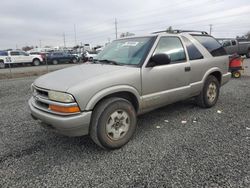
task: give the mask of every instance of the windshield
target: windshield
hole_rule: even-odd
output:
[[[116,64],[125,65],[139,65],[145,59],[146,55],[152,44],[154,39],[154,37],[139,37],[137,38],[123,39],[114,41],[110,44],[102,51],[96,56],[95,60],[100,61],[104,63],[109,61],[116,62]]]

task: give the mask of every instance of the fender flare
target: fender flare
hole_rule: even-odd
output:
[[[204,84],[206,80],[209,75],[215,72],[220,72],[221,76],[223,75],[220,69],[221,68],[216,67],[212,67],[214,68],[209,69],[204,75],[202,79],[202,83]]]
[[[114,86],[103,89],[98,92],[93,96],[91,98],[88,102],[85,108],[86,111],[94,109],[95,105],[101,100],[105,97],[109,95],[121,92],[128,92],[134,95],[136,98],[138,102],[139,107],[141,103],[141,98],[139,92],[134,87],[127,85],[116,85],[118,86]]]

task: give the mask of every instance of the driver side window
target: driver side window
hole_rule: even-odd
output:
[[[181,41],[178,37],[161,37],[155,50],[154,54],[159,54],[164,53],[168,55],[169,55],[170,59],[171,59],[171,63],[169,64],[185,62],[186,61],[186,57],[185,53],[184,48]]]

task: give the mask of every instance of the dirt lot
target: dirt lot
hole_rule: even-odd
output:
[[[243,77],[239,79],[233,79],[221,89],[221,94],[217,105],[210,109],[201,109],[195,105],[193,101],[189,100],[171,105],[146,114],[139,117],[138,128],[134,137],[125,147],[114,151],[105,151],[97,147],[88,137],[70,138],[55,134],[41,128],[30,116],[27,104],[30,94],[30,85],[35,78],[0,80],[0,183],[0,187],[112,187],[250,187],[250,166],[249,162],[250,152],[250,77]],[[182,119],[188,122],[185,124],[181,123]]]

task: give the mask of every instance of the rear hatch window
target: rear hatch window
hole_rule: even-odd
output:
[[[222,56],[227,55],[227,54],[224,48],[217,40],[210,36],[206,35],[192,35],[195,39],[199,41],[210,53],[211,55],[215,57],[216,56]]]

